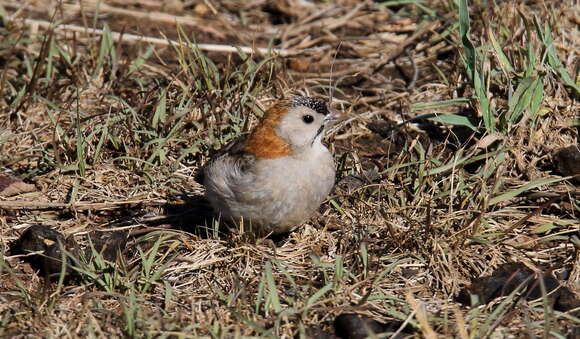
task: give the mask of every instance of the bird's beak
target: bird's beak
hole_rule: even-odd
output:
[[[335,122],[341,119],[343,115],[341,111],[338,110],[331,107],[327,107],[329,112],[324,118],[325,125],[331,123]]]

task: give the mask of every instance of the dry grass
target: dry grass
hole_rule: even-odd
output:
[[[578,65],[580,9],[569,1],[488,2],[470,1],[468,24],[454,1],[406,1],[392,6],[368,1],[166,1],[163,5],[147,0],[91,2],[0,1],[0,7],[0,167],[6,172],[36,186],[36,191],[0,199],[0,336],[84,337],[90,336],[184,337],[295,336],[316,325],[328,329],[336,315],[346,312],[364,313],[380,320],[407,320],[425,336],[458,337],[565,335],[580,325],[579,318],[544,307],[543,303],[508,298],[475,308],[459,308],[452,300],[461,287],[505,262],[522,262],[531,267],[558,272],[573,291],[580,292],[579,217],[578,188],[558,175],[551,154],[560,147],[578,143]],[[333,87],[333,103],[349,116],[329,137],[339,168],[339,184],[316,218],[277,243],[222,233],[218,221],[201,222],[195,201],[203,189],[192,178],[211,151],[248,129],[271,101],[294,92],[326,96]],[[83,242],[86,232],[123,227],[134,229],[155,225],[172,225],[172,231],[157,231],[132,240],[124,263],[93,268],[76,285],[46,284],[17,258],[8,256],[8,244],[31,224],[43,224]],[[273,47],[288,55],[216,52],[215,45]],[[71,25],[54,31],[32,20]],[[87,33],[72,27],[97,28],[102,34]],[[139,42],[138,36],[161,39]]]

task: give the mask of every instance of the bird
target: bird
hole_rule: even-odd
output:
[[[290,98],[278,100],[266,110],[261,120],[250,132],[235,139],[214,154],[200,170],[198,179],[205,188],[205,196],[216,214],[223,220],[233,221],[243,233],[252,233],[258,236],[278,235],[291,232],[310,218],[323,202],[334,186],[336,169],[332,154],[322,141],[325,132],[330,125],[341,117],[340,111],[334,109],[323,99],[304,96],[295,96]]]

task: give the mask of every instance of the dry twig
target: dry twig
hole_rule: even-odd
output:
[[[223,53],[236,53],[240,52],[251,54],[256,53],[265,54],[276,54],[282,56],[287,56],[293,54],[297,54],[297,52],[292,52],[286,49],[273,49],[258,47],[240,46],[213,44],[196,43],[195,46],[201,50]],[[29,19],[23,19],[22,22],[30,27],[35,32],[38,28],[49,29],[54,28],[54,33],[75,32],[90,35],[104,35],[103,30],[90,28],[74,25],[66,25],[68,24],[54,26],[51,22]],[[111,32],[111,37],[119,42],[131,43],[142,42],[165,46],[174,45],[179,45],[178,41],[173,40],[142,36],[126,33]]]

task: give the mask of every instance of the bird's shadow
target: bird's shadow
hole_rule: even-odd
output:
[[[256,242],[261,238],[255,236],[252,232],[240,233],[236,224],[229,220],[221,219],[219,215],[214,211],[209,202],[204,196],[183,193],[179,195],[171,197],[167,200],[180,203],[174,203],[170,202],[162,206],[164,212],[162,216],[150,219],[142,218],[141,222],[149,227],[153,229],[157,229],[177,230],[193,234],[203,239],[228,239],[241,236],[240,240],[247,242]],[[290,233],[283,233],[285,234],[270,235],[265,238],[277,244],[285,241]]]
[[[228,233],[228,228],[226,224],[219,219],[216,215],[208,200],[203,196],[183,193],[177,196],[170,197],[169,202],[162,206],[163,212],[163,216],[157,220],[152,219],[151,222],[144,222],[149,226],[163,226],[168,229],[183,231],[194,234],[204,239],[208,238],[223,237]]]
[[[84,239],[88,243],[76,241],[74,236],[67,237],[63,233],[43,225],[34,225],[26,229],[19,238],[9,244],[9,255],[18,255],[25,261],[48,282],[57,280],[62,277],[67,284],[77,282],[82,275],[78,274],[76,268],[95,261],[98,256],[101,261],[117,262],[118,258],[126,258],[135,251],[135,243],[143,241],[152,245],[151,240],[158,237],[152,232],[176,230],[193,234],[202,239],[219,239],[226,240],[234,246],[240,242],[257,243],[258,239],[250,232],[244,234],[236,233],[236,226],[216,217],[209,202],[203,196],[182,194],[168,198],[169,202],[161,206],[161,212],[155,215],[147,214],[142,210],[136,213],[134,208],[118,212],[125,215],[111,222],[106,228],[88,232]],[[275,244],[285,239],[284,235],[277,235],[266,238]],[[152,238],[142,237],[150,233]],[[146,227],[132,227],[139,224]],[[65,257],[66,263],[62,264]]]

